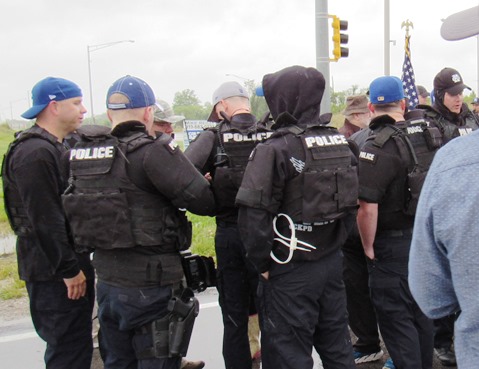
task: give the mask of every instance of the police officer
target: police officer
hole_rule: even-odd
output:
[[[247,259],[237,226],[238,211],[235,205],[235,199],[250,154],[257,143],[267,138],[272,133],[263,125],[259,124],[251,112],[248,93],[245,88],[236,82],[225,82],[213,92],[213,108],[208,120],[219,123],[217,127],[203,132],[186,148],[185,154],[202,173],[211,176],[217,205],[216,222],[215,248],[217,260],[219,301],[222,311],[224,328],[223,343],[223,353],[226,369],[251,369],[252,363],[248,334],[248,320],[251,297],[256,293],[258,275],[253,265]]]
[[[174,130],[173,125],[185,119],[184,116],[175,115],[174,111],[166,101],[160,99],[156,99],[156,108],[154,114],[154,118],[153,123],[151,127],[152,132],[151,133],[152,136],[160,136],[161,134],[165,134],[169,135],[174,139]],[[200,369],[204,367],[205,363],[202,360],[192,361],[187,360],[183,357],[181,361],[180,369]]]
[[[75,83],[61,78],[47,77],[36,84],[32,90],[33,106],[21,116],[27,119],[37,119],[32,127],[18,134],[8,150],[2,168],[5,209],[12,228],[17,236],[17,253],[20,278],[25,281],[30,301],[31,316],[38,335],[46,342],[45,365],[48,369],[70,368],[89,369],[91,364],[92,348],[91,318],[94,300],[94,273],[90,263],[88,253],[75,253],[67,229],[65,215],[62,208],[61,195],[67,185],[61,174],[61,156],[66,150],[63,144],[64,138],[79,127],[86,111],[82,101],[82,92]]]
[[[375,307],[380,330],[394,366],[389,363],[384,367],[395,367],[399,369],[413,368],[432,369],[433,332],[432,323],[419,309],[410,292],[407,279],[409,251],[416,204],[428,168],[437,149],[441,144],[441,134],[437,128],[428,128],[425,120],[411,124],[404,122],[404,114],[406,107],[402,82],[398,77],[387,76],[375,79],[369,87],[370,105],[374,117],[370,124],[373,134],[362,147],[359,157],[359,207],[357,219],[358,226],[369,267],[369,282],[372,300]]]
[[[324,76],[314,68],[293,66],[265,76],[263,80],[264,95],[275,123],[272,128],[275,132],[266,142],[258,145],[252,153],[236,201],[239,206],[239,224],[241,237],[246,247],[248,256],[261,274],[259,286],[260,314],[262,334],[262,352],[263,368],[313,368],[311,353],[313,345],[320,354],[324,368],[355,368],[347,322],[346,303],[342,272],[341,246],[346,239],[348,231],[344,217],[356,209],[357,197],[357,174],[354,157],[344,136],[335,129],[320,123],[320,105],[325,86]]]
[[[471,89],[464,82],[459,72],[452,68],[444,68],[435,76],[433,84],[434,86],[434,101],[432,106],[421,105],[420,107],[426,119],[433,125],[437,126],[441,131],[443,135],[445,144],[455,137],[466,135],[479,128],[479,119],[472,113],[464,102],[464,98],[463,93],[464,89]],[[417,112],[413,111],[410,113],[417,116]]]
[[[477,115],[470,111],[467,105],[464,101],[463,90],[471,88],[464,84],[463,80],[458,71],[452,68],[444,68],[434,77],[434,102],[431,109],[426,110],[426,117],[433,124],[440,128],[443,134],[445,143],[456,137],[466,135],[479,128],[479,119]],[[435,332],[434,344],[435,352],[439,360],[445,365],[455,365],[456,361],[454,352],[452,348],[453,343],[455,314],[443,318],[434,320]]]
[[[187,218],[177,209],[184,208],[201,215],[214,213],[214,199],[208,183],[189,162],[169,135],[163,135],[156,139],[146,134],[151,128],[155,106],[155,98],[150,86],[140,79],[127,75],[113,83],[107,94],[107,113],[112,125],[111,135],[84,136],[70,153],[70,185],[65,193],[63,201],[71,226],[76,246],[86,245],[95,248],[94,263],[98,278],[97,289],[104,364],[107,369],[134,368],[180,368],[180,358],[185,352],[198,306],[187,289],[182,291],[180,285],[183,275],[179,251],[188,244]],[[173,340],[180,332],[184,333],[183,339]],[[185,325],[178,332],[179,320]],[[178,310],[179,305],[183,307],[182,314]]]

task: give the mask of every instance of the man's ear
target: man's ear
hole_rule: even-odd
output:
[[[215,111],[218,117],[221,118],[221,112],[226,112],[227,107],[227,103],[225,100],[221,100],[216,104],[215,109]]]
[[[374,105],[370,102],[368,102],[368,109],[369,109],[371,113],[374,113],[375,112],[374,107]]]
[[[50,101],[46,108],[43,110],[47,110],[52,114],[56,116],[59,114],[59,106],[57,101],[53,100],[51,101]]]
[[[145,108],[143,115],[143,121],[145,124],[149,124],[152,123],[153,119],[152,120],[154,112],[152,106],[149,106]]]

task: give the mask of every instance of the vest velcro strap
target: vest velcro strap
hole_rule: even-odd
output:
[[[376,136],[374,140],[373,145],[377,147],[382,148],[387,141],[391,138],[391,136],[398,132],[397,128],[386,124]]]
[[[114,179],[108,178],[110,179],[104,180],[98,179],[94,181],[80,179],[76,179],[74,183],[76,187],[83,188],[116,188],[120,187],[120,181],[115,181]]]

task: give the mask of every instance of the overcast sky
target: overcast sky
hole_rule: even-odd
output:
[[[209,101],[214,89],[225,80],[242,80],[225,74],[232,74],[260,82],[263,75],[293,65],[316,66],[315,35],[315,0],[135,0],[17,0],[0,2],[0,121],[11,117],[15,119],[28,108],[28,99],[32,86],[45,76],[56,76],[74,80],[83,89],[85,105],[90,111],[90,99],[88,78],[87,46],[133,39],[135,43],[123,43],[90,53],[95,115],[104,112],[105,95],[110,83],[124,75],[130,74],[144,79],[151,85],[157,96],[171,103],[176,92],[186,89],[193,89],[202,102]],[[466,83],[477,92],[477,38],[472,38],[455,42],[445,41],[440,36],[441,19],[455,12],[477,5],[479,0],[452,1],[448,0],[391,0],[390,35],[396,44],[391,44],[391,74],[400,77],[404,54],[404,29],[400,29],[403,21],[410,19],[414,25],[411,34],[412,62],[418,83],[430,90],[435,74],[447,66],[458,69]],[[373,79],[384,74],[384,0],[330,0],[327,12],[349,21],[350,57],[331,64],[331,75],[336,91],[345,90],[354,85],[366,88]]]

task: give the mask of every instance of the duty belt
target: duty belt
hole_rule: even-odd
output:
[[[411,236],[412,234],[412,228],[408,228],[410,229],[398,230],[390,230],[378,231],[377,236],[386,237],[394,237]]]

